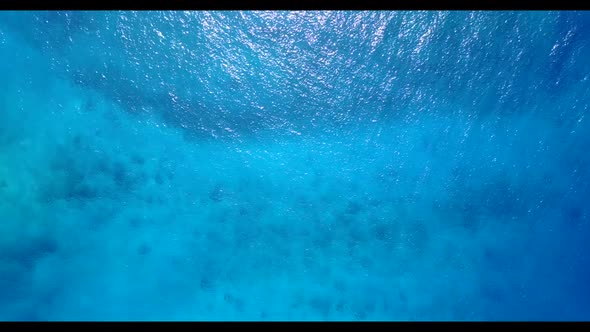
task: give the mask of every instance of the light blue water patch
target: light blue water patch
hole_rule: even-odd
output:
[[[0,320],[588,320],[590,311],[588,254],[590,178],[589,173],[590,15],[577,12],[1,12],[0,17]]]

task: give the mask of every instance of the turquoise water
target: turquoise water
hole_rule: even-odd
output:
[[[590,167],[590,13],[568,12],[0,12],[0,320],[588,320],[590,316],[590,263],[589,259]]]

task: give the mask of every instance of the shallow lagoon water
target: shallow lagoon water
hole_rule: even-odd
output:
[[[589,198],[590,17],[587,13],[565,12],[144,12],[0,12],[0,320],[586,320],[590,319]]]

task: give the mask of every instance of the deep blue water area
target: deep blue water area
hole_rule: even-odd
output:
[[[590,12],[313,11],[309,12],[258,11],[180,12],[83,11],[65,12],[0,12],[0,320],[387,320],[590,320]]]

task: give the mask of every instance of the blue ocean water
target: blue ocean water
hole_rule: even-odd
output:
[[[581,12],[294,11],[142,12],[0,12],[0,320],[590,320],[590,117],[590,13]]]

